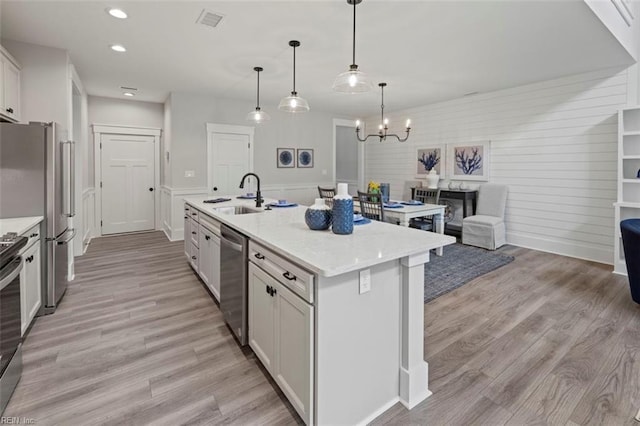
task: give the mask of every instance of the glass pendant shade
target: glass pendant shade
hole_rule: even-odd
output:
[[[333,90],[339,92],[353,94],[367,92],[373,89],[373,83],[365,73],[357,69],[357,66],[352,66],[350,70],[342,73],[337,76],[333,84]]]
[[[251,121],[256,123],[260,123],[265,121],[269,121],[271,117],[265,112],[261,110],[259,109],[261,108],[256,108],[255,110],[248,113],[246,119],[249,121]]]
[[[279,104],[278,109],[288,112],[292,113],[303,112],[307,112],[310,108],[308,103],[305,99],[300,97],[294,92],[289,96],[282,98]]]
[[[295,49],[300,46],[300,42],[296,40],[291,40],[288,45],[293,48],[293,89],[290,95],[282,98],[277,109],[292,113],[307,112],[310,108],[308,102],[304,99],[298,96],[296,89],[296,62]]]
[[[270,116],[265,112],[261,110],[260,105],[260,73],[264,69],[261,67],[254,67],[254,71],[256,71],[257,75],[257,92],[256,96],[257,100],[256,102],[257,104],[255,109],[247,114],[246,120],[251,121],[257,124],[270,120]]]

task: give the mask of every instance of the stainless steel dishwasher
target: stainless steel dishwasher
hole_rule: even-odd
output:
[[[247,264],[248,238],[242,234],[223,224],[221,225],[220,254],[220,309],[222,310],[224,319],[238,339],[239,343],[243,346],[248,343],[248,334],[247,330],[248,322],[248,292],[247,281],[248,277]]]

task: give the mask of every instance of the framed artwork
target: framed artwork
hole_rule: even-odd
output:
[[[314,149],[297,149],[297,168],[314,168]]]
[[[426,178],[426,175],[433,169],[435,169],[436,173],[444,178],[444,160],[445,148],[443,144],[438,146],[428,147],[421,147],[417,148],[415,159],[416,169],[416,178]]]
[[[295,168],[295,149],[291,148],[277,148],[277,168]]]
[[[447,150],[448,176],[450,180],[458,180],[489,181],[490,141],[482,141],[480,142],[473,142],[447,145]]]

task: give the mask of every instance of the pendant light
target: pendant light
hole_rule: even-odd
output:
[[[400,142],[404,142],[408,139],[411,128],[409,118],[406,122],[406,126],[405,130],[406,134],[404,138],[402,138],[396,134],[387,134],[389,120],[384,117],[384,89],[387,85],[387,83],[382,82],[377,85],[381,88],[381,121],[379,125],[379,129],[378,133],[374,134],[370,134],[363,138],[360,137],[360,123],[359,119],[356,123],[356,136],[359,141],[364,142],[371,137],[378,137],[380,142],[385,141],[387,137],[394,137]]]
[[[298,96],[295,85],[296,68],[295,67],[296,64],[295,49],[300,46],[300,42],[296,40],[289,41],[289,46],[293,47],[293,90],[290,96],[285,97],[281,100],[279,104],[278,109],[289,112],[293,113],[304,112],[309,111],[310,108],[308,102],[304,99]]]
[[[348,5],[353,5],[353,26],[352,59],[352,64],[350,65],[349,70],[338,75],[335,80],[333,86],[334,91],[353,94],[367,92],[373,89],[373,85],[367,75],[358,69],[358,66],[355,62],[355,48],[356,26],[356,5],[360,3],[363,0],[347,0]]]
[[[246,118],[248,121],[252,121],[259,125],[262,122],[270,120],[270,116],[266,112],[262,111],[259,104],[260,88],[260,79],[259,75],[262,70],[263,72],[263,67],[254,67],[253,69],[257,74],[257,104],[255,110],[248,113]]]

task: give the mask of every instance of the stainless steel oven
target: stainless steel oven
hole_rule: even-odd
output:
[[[16,253],[26,244],[27,239],[23,237],[18,237],[11,242],[3,241],[1,246],[0,259],[0,410],[3,412],[21,376],[22,370],[22,362],[21,313],[20,274],[23,266],[22,258]]]

